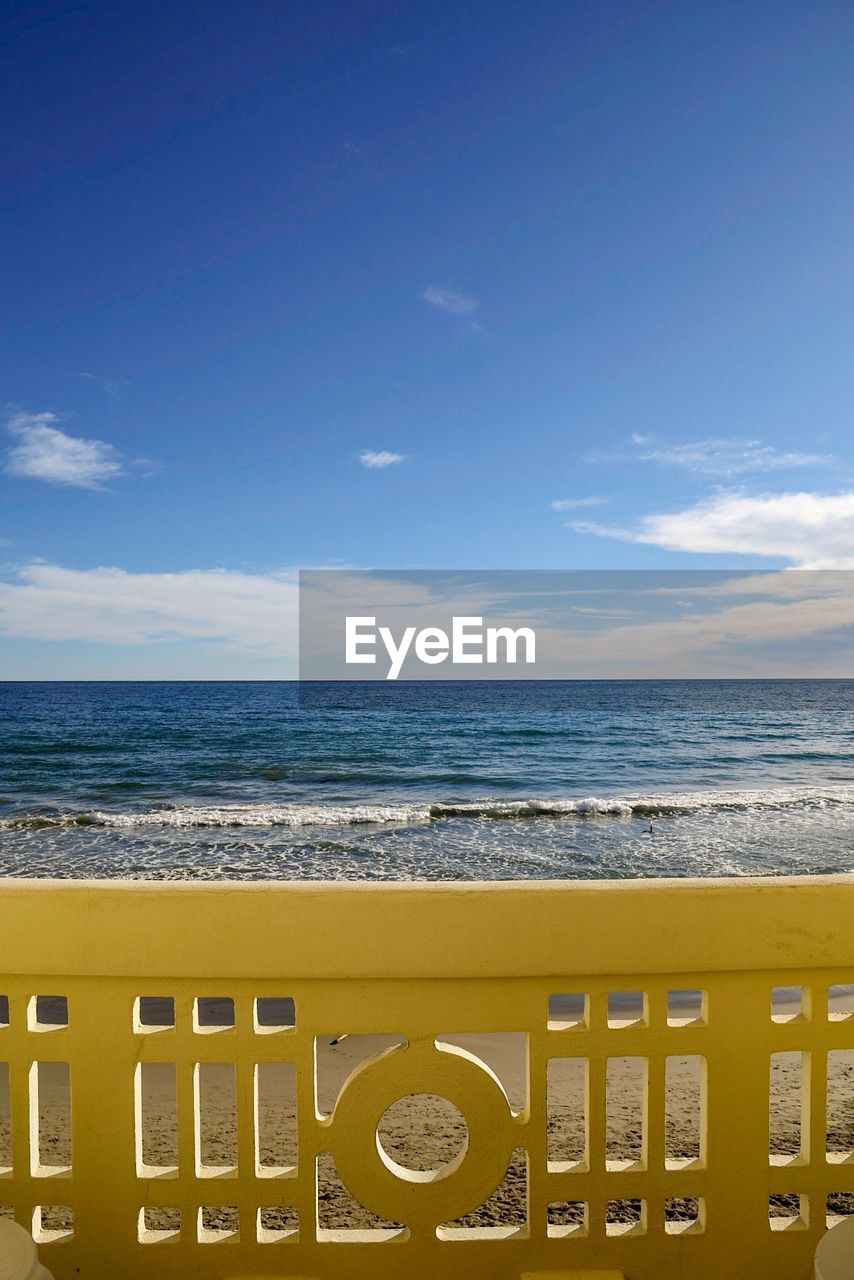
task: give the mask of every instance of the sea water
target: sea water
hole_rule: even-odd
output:
[[[469,879],[686,876],[817,873],[854,870],[854,681],[562,681],[297,684],[290,682],[0,683],[0,875],[314,879]]]

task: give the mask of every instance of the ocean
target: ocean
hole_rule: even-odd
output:
[[[285,879],[510,879],[810,874],[854,870],[854,681],[714,681],[550,681],[298,685],[293,682],[0,683],[0,874],[14,876]]]

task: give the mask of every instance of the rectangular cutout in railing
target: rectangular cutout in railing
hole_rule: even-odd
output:
[[[635,1198],[612,1200],[607,1204],[605,1225],[607,1236],[624,1236],[645,1234],[647,1227],[647,1210],[646,1203],[643,1199]]]
[[[690,988],[671,990],[667,992],[667,1025],[674,1028],[707,1024],[708,1019],[707,1003],[708,999],[706,991]]]
[[[32,1224],[32,1235],[38,1245],[70,1240],[73,1236],[74,1223],[73,1212],[69,1206],[45,1205],[37,1205],[33,1211]]]
[[[702,1055],[671,1055],[665,1061],[664,1117],[665,1123],[665,1168],[672,1170],[700,1167],[705,1164],[706,1130],[707,1125],[705,1104],[707,1063]]]
[[[194,1074],[195,1096],[195,1126],[196,1176],[200,1178],[231,1178],[237,1176],[237,1118],[235,1065],[231,1063],[204,1063],[196,1063]]]
[[[178,1240],[181,1234],[181,1214],[179,1208],[162,1206],[145,1206],[139,1210],[137,1238],[141,1244],[155,1244]]]
[[[264,1244],[273,1244],[287,1241],[296,1242],[299,1234],[299,1215],[295,1208],[285,1205],[263,1206],[258,1209],[256,1217],[256,1234],[258,1242]]]
[[[808,1196],[800,1194],[793,1193],[773,1195],[769,1197],[769,1225],[771,1230],[779,1232],[786,1231],[805,1230],[809,1224],[809,1209]]]
[[[854,1193],[850,1192],[830,1192],[826,1198],[826,1225],[829,1229],[845,1219],[854,1215]]]
[[[457,1219],[439,1225],[436,1229],[437,1238],[446,1241],[457,1241],[483,1239],[504,1239],[528,1233],[528,1178],[527,1153],[524,1148],[517,1148],[512,1152],[507,1172],[502,1182],[491,1196],[472,1212]]]
[[[584,993],[574,992],[552,994],[548,1000],[548,1019],[547,1026],[549,1030],[561,1031],[587,1027],[589,1023],[588,1010],[588,996]]]
[[[8,1062],[0,1062],[0,1178],[11,1177],[13,1170],[12,1145],[12,1126],[10,1084],[10,1071]]]
[[[828,1020],[833,1021],[847,1021],[854,1018],[854,984],[832,984],[828,989]]]
[[[705,1229],[705,1207],[704,1202],[701,1198],[681,1196],[665,1198],[665,1233],[672,1235],[699,1234]]]
[[[636,990],[608,992],[607,1003],[607,1026],[613,1029],[646,1026],[648,1022],[648,1000],[645,992]]]
[[[547,1066],[547,1147],[548,1169],[550,1173],[571,1172],[586,1172],[589,1168],[589,1058],[551,1058]]]
[[[830,1050],[827,1055],[826,1100],[826,1160],[832,1164],[854,1164],[854,1049]]]
[[[172,996],[141,996],[134,1001],[133,1022],[134,1031],[138,1033],[159,1033],[175,1030],[175,1002]]]
[[[141,1178],[176,1178],[179,1173],[177,1092],[177,1072],[175,1063],[145,1062],[137,1064],[134,1082],[136,1153],[137,1176]]]
[[[808,1157],[806,1145],[809,1072],[809,1054],[798,1051],[772,1053],[770,1060],[769,1097],[769,1160],[772,1165],[791,1165],[804,1163]]]
[[[237,1240],[239,1236],[239,1211],[235,1204],[225,1206],[203,1206],[199,1208],[197,1218],[197,1239],[199,1244],[209,1244]]]
[[[556,1201],[548,1204],[547,1215],[547,1233],[550,1238],[564,1238],[574,1236],[587,1236],[589,1228],[589,1212],[587,1203],[583,1201]]]
[[[29,1081],[30,1123],[30,1151],[31,1173],[33,1177],[64,1177],[70,1175],[72,1162],[71,1101],[70,1071],[68,1062],[34,1062],[30,1068]]]
[[[255,1065],[255,1129],[256,1177],[279,1178],[293,1176],[297,1169],[297,1122],[296,1069],[293,1063],[266,1062]]]
[[[0,995],[0,1031],[10,1025],[10,1014],[9,999],[7,995]]]
[[[811,992],[809,988],[798,986],[780,986],[772,988],[771,999],[771,1011],[770,1015],[773,1022],[784,1024],[794,1022],[804,1022],[809,1020],[811,1015]]]
[[[259,1034],[274,1034],[294,1030],[296,1026],[296,1018],[295,1003],[292,997],[257,997],[253,1003],[253,1023],[255,1032]]]
[[[640,1057],[616,1057],[607,1059],[606,1082],[606,1143],[605,1158],[606,1168],[611,1171],[640,1170],[646,1168],[647,1134],[648,1060]]]
[[[193,1030],[199,1034],[214,1034],[235,1030],[235,1007],[233,997],[197,997],[193,1003]]]
[[[408,1238],[409,1232],[402,1224],[383,1219],[373,1214],[355,1199],[341,1180],[331,1153],[325,1150],[319,1154],[316,1161],[316,1239],[324,1243],[380,1243]]]
[[[30,998],[27,1009],[28,1029],[32,1032],[40,1033],[57,1031],[68,1027],[69,1019],[68,1002],[66,996],[56,995],[37,995]]]

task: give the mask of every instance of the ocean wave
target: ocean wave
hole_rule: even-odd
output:
[[[301,803],[222,805],[178,805],[147,811],[117,812],[102,810],[68,812],[59,814],[31,813],[0,818],[0,831],[65,827],[136,828],[328,827],[397,824],[409,825],[456,819],[504,820],[626,818],[659,818],[728,811],[800,809],[805,810],[854,805],[854,785],[822,788],[774,788],[747,790],[724,790],[559,799],[475,799],[464,801],[405,802],[401,801],[357,804]]]

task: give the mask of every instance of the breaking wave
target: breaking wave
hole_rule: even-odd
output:
[[[358,804],[304,803],[221,805],[181,805],[137,812],[88,811],[20,814],[0,819],[0,831],[65,827],[134,828],[266,828],[337,827],[392,824],[412,825],[459,818],[493,820],[629,818],[662,818],[695,813],[713,813],[717,811],[808,810],[854,805],[854,785],[825,788],[782,788],[700,791],[570,799],[488,799],[464,801],[407,802],[403,801]]]

